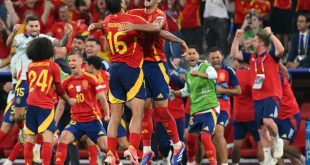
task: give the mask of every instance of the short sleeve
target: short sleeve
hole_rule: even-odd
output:
[[[228,67],[227,66],[227,70],[229,75],[229,85],[234,87],[240,85],[239,81],[234,70],[232,68]]]
[[[277,63],[281,60],[280,59],[277,55],[276,57],[275,50],[273,49],[269,51],[270,56],[273,58],[276,63]]]
[[[61,83],[60,68],[57,63],[53,62],[52,61],[53,67],[52,65],[53,74],[54,82],[57,83]]]
[[[242,51],[243,61],[249,64],[250,63],[251,53],[249,52]]]

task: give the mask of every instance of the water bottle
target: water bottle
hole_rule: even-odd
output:
[[[306,165],[310,165],[310,120],[307,120],[306,125],[306,144],[305,151],[306,161]]]

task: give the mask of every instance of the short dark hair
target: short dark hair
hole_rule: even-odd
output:
[[[120,12],[122,7],[121,6],[122,0],[105,0],[107,7],[108,10],[113,14]]]
[[[86,37],[79,34],[77,35],[76,35],[72,38],[75,39],[82,40],[84,43],[86,39]]]
[[[31,15],[27,17],[26,20],[26,24],[27,24],[31,21],[39,21],[39,17]]]
[[[89,65],[93,65],[96,70],[100,70],[102,67],[102,59],[100,57],[96,56],[91,56],[86,59],[86,63]]]
[[[260,40],[263,42],[265,47],[269,47],[271,41],[270,40],[270,36],[262,32],[257,33],[256,35],[259,39]]]
[[[29,46],[27,47],[26,52],[27,55],[30,60],[35,61],[45,60],[50,58],[54,56],[55,52],[54,47],[52,43],[48,38],[44,37],[39,37],[41,38],[36,38],[31,41]]]
[[[198,51],[198,47],[195,45],[188,45],[188,48],[191,49],[196,49],[194,50]]]
[[[219,54],[222,54],[222,50],[218,47],[212,47],[208,50],[208,54],[209,54],[213,52],[217,52],[217,51],[221,53]]]
[[[304,16],[306,19],[307,24],[309,21],[310,23],[310,17],[308,13],[304,12],[303,12],[298,15],[300,16]]]
[[[98,39],[94,38],[88,38],[86,42],[91,41],[96,43],[97,45],[101,46],[100,41]]]

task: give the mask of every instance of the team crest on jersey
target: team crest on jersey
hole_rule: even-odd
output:
[[[225,81],[225,73],[221,72],[219,75],[219,80],[221,81]]]
[[[81,86],[76,86],[76,92],[81,92]]]
[[[14,121],[14,114],[10,114],[9,119],[11,122]]]
[[[17,97],[16,102],[18,104],[22,103],[21,102],[21,98],[19,97]]]
[[[88,86],[88,81],[84,79],[82,82],[82,86],[84,90],[87,90]]]

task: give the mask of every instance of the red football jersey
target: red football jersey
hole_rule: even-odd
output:
[[[76,121],[79,122],[86,122],[95,120],[100,119],[99,109],[98,108],[96,95],[99,93],[103,92],[103,86],[99,84],[99,83],[96,77],[90,74],[84,72],[81,76],[77,77],[75,77],[71,76],[64,80],[62,85],[65,90],[70,98],[74,98],[78,99],[76,104],[71,106],[71,118]]]
[[[29,84],[29,94],[27,100],[27,104],[40,107],[44,109],[53,109],[54,107],[54,103],[53,99],[55,95],[55,90],[54,92],[53,84],[57,83],[61,83],[60,69],[58,65],[58,64],[53,61],[49,60],[42,60],[44,61],[33,62],[29,65],[27,73],[27,81]]]
[[[115,62],[123,62],[130,66],[135,68],[139,67],[142,63],[143,57],[143,52],[141,44],[141,42],[138,38],[141,33],[137,31],[132,31],[128,32],[118,31],[118,28],[122,26],[123,23],[129,22],[135,24],[145,24],[147,23],[143,18],[127,14],[114,14],[107,17],[106,18],[103,22],[102,27],[103,25],[103,30],[106,35],[110,50],[110,60],[112,63]]]
[[[161,37],[157,34],[145,34],[143,44],[144,60],[146,61],[157,62],[159,61],[166,62],[166,58],[164,54],[164,38]],[[128,14],[136,15],[141,17],[145,19],[147,21],[151,23],[153,23],[156,19],[160,19],[164,20],[164,25],[163,30],[168,30],[168,26],[167,22],[166,15],[162,10],[158,9],[152,13],[151,14],[147,14],[144,9],[135,9],[129,11]]]
[[[284,77],[282,89],[283,93],[282,99],[278,116],[279,119],[284,119],[292,117],[297,113],[299,112],[299,107],[294,95],[293,90],[292,92],[291,86],[288,81],[286,77],[287,76],[282,76]]]
[[[201,21],[199,9],[200,9],[201,1],[202,0],[186,0],[186,3],[181,13],[181,27],[187,29],[195,28],[200,27],[201,27]]]
[[[275,50],[271,50],[267,52],[256,57],[256,54],[243,53],[243,59],[250,64],[251,77],[251,81],[252,87],[254,83],[256,79],[256,76],[260,74],[264,74],[264,80],[261,89],[252,89],[252,94],[253,100],[260,100],[264,99],[268,97],[278,97],[280,100],[282,97],[282,89],[280,77],[279,72],[279,61],[278,57],[275,57]],[[256,62],[256,66],[255,68],[255,64]]]
[[[238,25],[242,25],[246,15],[248,14],[252,7],[250,4],[250,2],[242,0],[235,0],[235,10],[234,19],[234,23]]]
[[[108,91],[109,89],[109,77],[107,71],[101,70],[100,70],[99,74],[97,76],[98,81],[100,85],[102,85],[104,91]],[[100,111],[101,118],[105,117],[105,115],[106,115],[102,106],[99,100],[98,101],[97,103]]]
[[[250,74],[250,70],[246,68],[243,68],[236,71],[236,75],[239,81],[240,85],[242,91],[240,96],[234,96],[233,101],[233,105],[234,111],[233,116],[234,120],[235,120],[239,122],[246,122],[254,120],[254,108],[252,96],[252,88]]]

